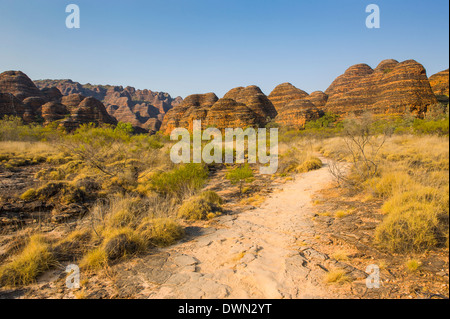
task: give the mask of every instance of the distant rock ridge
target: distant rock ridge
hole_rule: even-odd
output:
[[[0,74],[0,119],[4,116],[18,116],[26,123],[40,122],[46,124],[57,121],[68,130],[72,130],[85,123],[94,123],[98,125],[105,124],[110,124],[114,125],[118,122],[107,113],[105,106],[98,100],[92,97],[86,97],[79,94],[73,94],[64,98],[58,89],[53,87],[40,90],[36,86],[27,75],[20,71],[7,71]]]
[[[47,80],[35,81],[36,85],[21,71],[8,71],[0,74],[0,117],[7,115],[21,116],[27,123],[39,121],[47,122],[58,121],[66,128],[72,129],[83,123],[92,122],[100,124],[105,123],[127,122],[143,131],[159,131],[169,135],[174,128],[183,127],[192,130],[194,120],[201,120],[203,128],[216,127],[222,130],[231,127],[263,127],[272,122],[276,122],[279,126],[300,129],[309,121],[315,120],[329,112],[345,117],[351,114],[359,115],[367,111],[376,114],[399,114],[410,113],[421,118],[439,102],[448,104],[449,84],[448,69],[433,75],[428,79],[425,68],[413,59],[401,62],[391,59],[381,61],[375,69],[363,63],[350,66],[342,75],[338,76],[324,92],[316,91],[309,94],[289,83],[279,84],[267,97],[258,86],[237,87],[229,91],[220,99],[213,93],[188,95],[184,100],[180,97],[173,99],[167,93],[117,86],[81,84],[70,80]]]
[[[103,102],[108,113],[119,121],[129,123],[136,127],[139,127],[146,130],[154,131],[158,129],[164,116],[168,110],[175,106],[179,105],[182,101],[181,97],[172,98],[168,93],[160,92],[156,92],[149,90],[140,90],[130,86],[124,87],[120,86],[83,84],[69,80],[38,80],[34,83],[41,89],[48,89],[52,87],[58,88],[64,96],[75,94],[79,94],[89,97],[93,97]]]

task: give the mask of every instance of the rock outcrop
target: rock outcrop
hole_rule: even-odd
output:
[[[74,106],[73,103],[69,110],[69,115],[66,119],[61,122],[61,125],[70,131],[76,128],[80,125],[89,123],[106,124],[117,125],[117,120],[110,116],[106,110],[103,104],[98,100],[92,97],[84,97],[78,105]],[[72,104],[74,101],[72,99]]]
[[[64,96],[78,94],[88,97],[93,97],[103,102],[106,108],[108,113],[119,121],[129,123],[136,127],[145,128],[158,126],[166,113],[172,108],[180,105],[183,100],[181,97],[173,98],[167,93],[148,90],[139,90],[129,86],[124,88],[121,86],[81,84],[70,80],[39,80],[34,82],[39,88],[44,89],[51,87],[55,87],[59,89]],[[157,119],[158,121],[152,120]]]
[[[421,116],[426,112],[428,107],[437,103],[426,74],[426,71],[422,65],[413,60],[408,60],[400,63],[394,60],[384,60],[374,69],[365,64],[358,64],[351,67],[342,75],[337,78],[325,92],[328,96],[328,100],[325,106],[325,110],[338,114],[346,115],[352,113],[357,115],[367,111],[377,114],[398,114],[409,112],[417,116]]]
[[[193,120],[202,120],[203,128],[206,124],[206,117],[209,110],[218,100],[218,97],[213,93],[207,93],[205,94],[194,94],[187,97],[184,100],[181,104],[167,112],[162,122],[161,131],[165,134],[169,134],[174,129],[180,127],[192,130],[192,124]]]
[[[44,119],[46,123],[48,123],[63,119],[70,114],[66,106],[60,103],[56,102],[49,102],[41,106],[42,111],[41,115]]]
[[[226,128],[262,126],[266,125],[269,121],[277,115],[275,108],[272,103],[262,91],[256,86],[248,86],[235,88],[226,93],[220,101],[214,93],[200,94],[196,94],[186,97],[184,101],[178,106],[170,110],[166,115],[162,123],[161,130],[164,134],[169,134],[174,129],[180,127],[192,130],[194,120],[202,120],[202,128],[211,127],[215,127],[223,130]]]
[[[269,99],[273,104],[278,113],[283,109],[286,105],[295,100],[304,99],[302,98],[308,97],[308,93],[302,90],[297,88],[290,83],[282,83],[275,88],[268,96]]]
[[[12,94],[21,101],[28,97],[32,97],[41,96],[40,90],[36,87],[32,81],[27,75],[20,71],[7,71],[0,74],[0,92],[5,93],[10,93]]]
[[[273,118],[277,115],[277,111],[272,103],[259,87],[252,85],[253,86],[242,87],[238,87],[231,90],[224,95],[223,99],[230,99],[234,100],[239,103],[243,103],[250,109],[258,116],[257,122],[264,125],[268,122],[268,119]]]
[[[33,82],[21,71],[8,71],[0,74],[0,117],[7,115],[21,116],[26,123],[59,121],[66,128],[73,129],[84,123],[92,122],[113,124],[119,121],[130,123],[141,131],[161,132],[168,134],[177,127],[192,129],[194,120],[201,120],[204,128],[212,126],[222,129],[229,127],[262,127],[273,121],[284,127],[303,128],[307,121],[318,119],[325,111],[344,116],[351,114],[359,115],[367,111],[376,114],[402,114],[407,112],[420,117],[439,102],[448,103],[449,87],[449,69],[445,70],[427,78],[426,71],[422,65],[413,60],[400,62],[390,59],[382,61],[374,70],[366,64],[357,64],[348,68],[345,73],[336,78],[325,92],[315,91],[310,94],[288,83],[279,84],[267,97],[258,86],[237,87],[227,92],[221,100],[213,93],[189,95],[184,101],[180,96],[174,99],[166,93],[119,86],[82,84],[68,80],[42,80]]]
[[[72,94],[68,96],[63,96],[57,87],[47,87],[40,90],[37,87],[23,72],[17,71],[8,71],[0,74],[0,118],[6,115],[21,117],[25,123],[30,123],[37,122],[47,124],[55,121],[59,121],[61,125],[70,130],[77,128],[79,125],[92,122],[98,125],[103,124],[117,124],[117,121],[108,114],[103,104],[95,98],[82,96],[81,94]]]
[[[223,131],[227,128],[242,128],[260,126],[262,124],[258,122],[259,116],[250,107],[243,103],[240,103],[232,99],[226,98],[224,97],[214,104],[209,111],[206,117],[206,126],[215,127]]]
[[[308,97],[309,101],[311,101],[317,108],[322,109],[324,108],[328,100],[328,95],[321,91],[313,91]]]
[[[5,116],[17,116],[22,117],[24,112],[24,107],[23,103],[12,94],[10,93],[4,93],[0,92],[0,118],[3,118]]]
[[[283,107],[282,111],[278,113],[277,117],[275,118],[275,122],[281,126],[290,128],[295,129],[303,129],[307,121],[313,121],[319,119],[324,113],[321,109],[317,108],[307,97],[302,99],[292,101]]]
[[[328,97],[325,93],[318,91],[314,92],[310,95],[306,92],[296,87],[289,83],[284,83],[279,85],[270,93],[269,98],[275,106],[278,113],[275,119],[275,122],[282,127],[288,127],[296,129],[302,129],[305,125],[306,121],[317,120],[323,113],[322,108],[324,107],[327,101]]]
[[[435,74],[429,77],[429,80],[431,87],[439,102],[444,103],[449,103],[449,69],[442,71]]]

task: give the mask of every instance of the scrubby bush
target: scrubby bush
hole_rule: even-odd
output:
[[[375,238],[375,242],[381,247],[393,252],[398,252],[419,251],[428,249],[437,245],[439,233],[440,224],[432,206],[421,203],[411,203],[399,209],[399,211],[391,212],[376,229]]]
[[[319,158],[315,157],[310,157],[307,159],[301,164],[297,167],[297,171],[301,173],[308,172],[314,170],[320,169],[321,168],[323,164],[321,160]]]
[[[253,181],[254,177],[253,171],[252,170],[248,164],[244,164],[237,167],[228,171],[226,175],[226,178],[233,184],[238,184],[239,186],[239,193],[241,196],[242,192],[242,189],[244,184]]]
[[[209,201],[204,198],[198,196],[194,196],[196,197],[191,198],[184,202],[178,211],[178,217],[189,220],[204,220],[213,218],[221,213],[221,207],[210,201]]]
[[[415,259],[409,259],[405,264],[406,268],[411,272],[415,272],[420,269],[420,268],[422,265],[423,264],[419,261]]]
[[[204,191],[199,194],[199,196],[207,201],[219,206],[223,204],[223,198],[213,191]]]
[[[448,238],[448,220],[449,216],[448,203],[448,189],[437,189],[430,187],[422,187],[415,183],[411,190],[397,193],[384,203],[382,210],[387,215],[381,224],[377,227],[375,235],[375,242],[381,247],[394,252],[405,252],[412,251],[419,252],[438,245],[443,245]]]
[[[206,167],[200,164],[186,164],[179,166],[170,171],[156,173],[150,181],[152,189],[162,195],[176,196],[181,199],[201,188],[208,177],[208,171]]]
[[[36,190],[36,198],[43,201],[54,201],[64,204],[68,204],[72,203],[83,202],[86,196],[85,192],[79,188],[76,187],[70,183],[66,182],[49,182]]]
[[[37,124],[24,124],[22,119],[18,117],[12,116],[4,116],[0,121],[0,141],[23,141],[32,142],[49,140],[53,140],[58,138],[64,132],[60,129],[58,129],[58,123],[51,123],[45,127],[41,125]]]
[[[414,133],[419,134],[428,134],[445,135],[449,135],[449,120],[448,115],[446,118],[434,120],[420,119],[415,119],[412,126]]]

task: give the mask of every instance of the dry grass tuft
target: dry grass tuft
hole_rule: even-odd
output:
[[[0,285],[5,286],[11,286],[26,285],[35,281],[38,276],[55,264],[55,260],[50,250],[50,247],[44,238],[40,235],[33,235],[21,253],[14,257],[11,261],[0,268]]]
[[[324,282],[328,284],[342,284],[347,283],[352,281],[350,277],[347,275],[345,270],[341,269],[336,269],[330,271],[325,275]]]

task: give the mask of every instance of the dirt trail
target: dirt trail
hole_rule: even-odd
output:
[[[330,297],[330,293],[324,285],[322,280],[325,273],[320,264],[329,257],[310,247],[316,235],[311,219],[313,215],[312,210],[311,195],[322,188],[332,180],[326,164],[321,169],[296,176],[295,180],[283,185],[268,198],[261,207],[235,215],[222,216],[219,220],[221,227],[217,230],[188,242],[177,245],[148,260],[144,259],[129,269],[129,273],[120,273],[124,284],[122,288],[133,285],[133,281],[141,286],[140,297],[147,298],[323,298]]]

